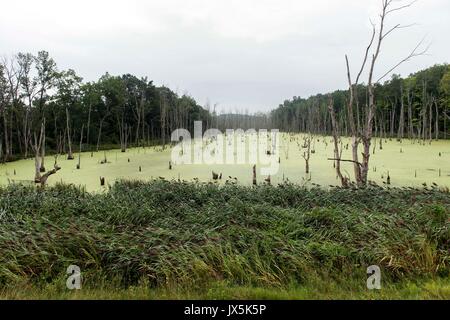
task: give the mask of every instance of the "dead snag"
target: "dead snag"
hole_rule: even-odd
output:
[[[81,159],[82,145],[83,137],[84,125],[83,123],[81,130],[80,141],[79,148],[78,163],[76,168],[79,169],[81,168]]]
[[[68,148],[69,148],[67,156],[67,160],[72,160],[74,159],[72,149],[72,143],[71,132],[69,124],[70,120],[70,116],[68,108],[66,106],[66,130],[67,134]]]
[[[351,76],[349,59],[346,54],[345,59],[347,72],[349,97],[347,100],[347,114],[352,142],[352,156],[354,167],[355,181],[358,187],[363,187],[367,186],[370,155],[370,149],[373,135],[374,119],[376,110],[375,97],[375,88],[377,84],[401,65],[406,62],[415,57],[425,54],[427,49],[420,51],[423,41],[420,41],[410,54],[376,80],[374,74],[385,39],[396,30],[406,28],[400,23],[389,29],[386,29],[386,20],[390,14],[409,7],[416,2],[412,1],[404,5],[396,5],[400,1],[386,0],[382,0],[382,6],[380,14],[378,26],[372,23],[372,32],[370,40],[365,52],[364,58],[355,81],[352,80]],[[365,70],[368,75],[367,88],[367,101],[363,110],[360,109],[358,86],[360,79]],[[361,143],[363,151],[360,153],[359,147]],[[363,116],[359,117],[360,111],[362,111]],[[382,147],[382,143],[380,138],[380,150]],[[358,158],[362,153],[362,161]]]
[[[54,169],[53,169],[49,171],[43,175],[41,177],[39,181],[35,181],[36,183],[40,183],[41,185],[41,187],[45,187],[47,180],[50,176],[57,173],[57,172],[62,168],[57,165],[55,165]]]
[[[305,160],[305,171],[307,175],[309,172],[309,164],[311,152],[311,137],[309,134],[309,136],[304,138],[304,148],[307,150],[303,153],[303,157]]]
[[[34,181],[37,183],[40,183],[42,178],[41,174],[42,162],[42,153],[41,149],[43,144],[45,131],[44,130],[45,120],[41,120],[41,127],[40,132],[38,137],[35,131],[34,134],[34,138],[33,142],[29,141],[31,142],[31,146],[33,150],[35,153],[35,177]]]
[[[341,171],[341,159],[342,151],[339,146],[339,126],[336,120],[336,115],[334,109],[334,104],[333,100],[330,95],[329,103],[328,107],[332,123],[332,128],[334,147],[334,151],[335,159],[333,159],[337,175],[341,181],[342,187],[347,188],[349,187],[349,183],[348,178],[344,177]],[[348,143],[347,146],[348,149]]]

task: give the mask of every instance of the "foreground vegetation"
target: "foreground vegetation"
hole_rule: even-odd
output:
[[[163,181],[141,182],[121,182],[114,184],[108,193],[93,194],[72,186],[57,185],[43,190],[18,185],[0,189],[0,298],[284,298],[289,299],[316,298],[403,298],[407,299],[450,298],[450,194],[436,189],[385,189],[373,187],[359,190],[334,189],[329,191],[317,188],[307,189],[293,185],[246,187],[233,185],[195,184]],[[83,277],[83,287],[78,293],[65,289],[66,269],[71,263],[80,266]],[[382,291],[370,293],[366,288],[366,267],[378,264],[382,271]]]
[[[82,290],[69,291],[63,284],[65,279],[48,284],[37,286],[26,284],[20,284],[0,290],[0,299],[73,299],[77,300],[90,299],[126,300],[130,299],[147,300],[145,299],[160,300],[188,299],[193,300],[208,299],[206,300],[221,299],[231,300],[235,299],[244,300],[252,299],[263,300],[328,300],[332,299],[347,300],[363,299],[368,300],[398,300],[402,299],[413,300],[423,300],[450,299],[450,279],[428,279],[410,280],[397,283],[386,283],[381,291],[370,291],[362,284],[361,279],[355,279],[349,278],[338,281],[319,279],[314,279],[306,283],[299,285],[272,287],[257,287],[232,285],[225,282],[216,281],[204,287],[189,288],[185,286],[179,287],[174,286],[161,288],[152,288],[144,281],[136,285],[124,288],[114,284],[96,284],[94,288],[83,286]]]

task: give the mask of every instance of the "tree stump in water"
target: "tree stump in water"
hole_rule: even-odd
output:
[[[47,180],[50,176],[54,174],[61,169],[59,166],[55,165],[54,169],[53,169],[49,171],[43,175],[38,179],[35,179],[35,183],[40,183],[42,188],[45,187]]]

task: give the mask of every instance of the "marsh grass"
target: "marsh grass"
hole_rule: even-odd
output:
[[[306,188],[286,183],[276,187],[262,186],[252,187],[164,181],[139,182],[122,181],[113,185],[108,193],[94,194],[70,185],[58,185],[41,190],[16,184],[0,190],[0,285],[2,297],[21,298],[90,298],[165,298],[256,298],[260,297],[299,298],[449,298],[450,252],[450,194],[435,188],[411,189],[384,189],[379,187],[357,190]],[[365,287],[367,267],[374,264],[381,266],[385,293],[369,293]],[[76,294],[65,289],[66,269],[71,263],[80,266],[83,276],[83,289]]]

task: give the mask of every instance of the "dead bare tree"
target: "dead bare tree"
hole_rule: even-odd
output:
[[[349,59],[347,55],[345,56],[349,89],[349,97],[347,105],[347,113],[349,126],[352,139],[352,160],[340,160],[354,163],[354,170],[355,180],[358,187],[365,187],[368,181],[368,177],[370,154],[370,150],[373,133],[374,118],[376,109],[375,98],[375,84],[379,82],[396,69],[397,67],[415,57],[425,54],[428,48],[420,52],[424,40],[420,41],[411,53],[390,69],[374,82],[374,74],[384,40],[396,30],[409,27],[397,24],[386,31],[386,19],[393,13],[407,8],[413,5],[417,1],[413,1],[405,4],[399,4],[396,8],[395,5],[402,1],[396,0],[382,0],[382,7],[380,15],[380,20],[378,25],[372,24],[372,34],[368,45],[366,49],[363,61],[355,82],[352,81]],[[368,71],[367,94],[368,100],[363,114],[364,118],[360,129],[357,129],[357,120],[355,117],[354,105],[358,108],[358,103],[357,86],[371,55]],[[359,160],[359,145],[362,144],[362,161]]]
[[[68,151],[67,158],[68,160],[72,160],[74,159],[72,149],[72,140],[70,127],[69,123],[70,121],[70,117],[68,108],[67,107],[65,108],[66,114],[66,128],[68,143]]]
[[[435,108],[435,139],[436,141],[439,140],[439,110],[438,103],[437,99],[434,100]]]
[[[334,110],[333,101],[331,97],[330,98],[328,107],[331,118],[333,133],[334,150],[334,154],[335,158],[332,160],[335,161],[335,167],[336,173],[341,182],[341,185],[345,188],[349,187],[348,178],[344,177],[341,171],[341,159],[342,151],[339,146],[339,126],[336,120],[336,115]]]
[[[166,146],[165,145],[166,143],[165,138],[166,134],[167,110],[167,105],[166,96],[164,92],[162,95],[160,93],[160,118],[161,132],[161,136],[163,147],[164,150]]]
[[[41,170],[40,172],[41,164],[41,147],[43,142],[44,130],[44,122],[42,122],[40,131],[39,136],[39,138],[36,134],[36,132],[34,132],[34,140],[31,146],[33,150],[35,153],[35,181],[36,183],[40,183],[41,177]]]
[[[80,140],[79,149],[78,160],[77,169],[81,169],[81,157],[82,147],[83,137],[84,125],[83,123],[81,130]]]
[[[41,187],[45,187],[47,180],[50,176],[57,173],[61,168],[57,165],[55,164],[53,169],[47,172],[43,175],[42,176],[40,180]]]
[[[47,179],[61,169],[57,164],[56,158],[55,161],[54,168],[42,175],[41,174],[42,153],[41,149],[43,145],[44,135],[44,126],[45,121],[42,119],[41,126],[39,136],[36,135],[36,131],[34,134],[34,140],[32,144],[32,148],[35,153],[35,176],[34,180],[36,184],[40,183],[42,188],[46,185]]]
[[[100,119],[99,125],[99,129],[97,138],[97,142],[96,151],[98,152],[100,147],[101,137],[103,125],[105,121],[109,115],[109,111],[107,111],[104,116]]]
[[[398,131],[397,138],[399,141],[403,139],[404,137],[405,116],[404,94],[403,85],[404,84],[401,84],[400,87],[400,91],[401,107],[400,112],[399,127]]]
[[[310,134],[304,138],[304,143],[303,148],[307,150],[303,152],[303,157],[305,161],[305,173],[308,174],[309,174],[310,171],[309,164],[311,153],[311,136]]]

